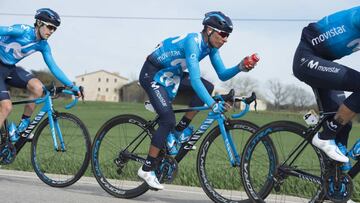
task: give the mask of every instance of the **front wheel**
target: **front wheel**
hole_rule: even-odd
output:
[[[249,201],[241,183],[240,172],[240,168],[239,163],[236,167],[231,165],[219,127],[216,127],[209,132],[201,144],[197,158],[197,171],[200,182],[203,189],[209,198],[215,202],[247,202]],[[242,150],[247,140],[258,128],[258,126],[247,121],[237,120],[231,120],[226,128],[230,133],[233,143],[235,146],[236,150]],[[225,144],[229,147],[229,142]]]
[[[65,187],[71,185],[81,178],[86,170],[90,160],[91,140],[88,130],[82,121],[74,115],[67,113],[53,113],[54,122],[58,122],[64,142],[65,150],[55,149],[48,118],[40,123],[34,134],[31,149],[31,158],[33,167],[38,177],[45,183],[54,187]],[[57,137],[56,137],[58,145],[60,145],[60,141],[58,137],[58,133],[56,132]]]

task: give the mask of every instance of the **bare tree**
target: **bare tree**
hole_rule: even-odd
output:
[[[224,83],[223,82],[223,87],[227,88],[228,89],[234,89],[237,95],[249,95],[258,88],[258,81],[250,77],[244,76],[246,77],[239,77],[233,78],[228,81]]]
[[[308,92],[304,89],[300,87],[298,87],[294,85],[290,85],[288,86],[289,90],[289,100],[290,104],[301,109],[305,108],[305,107],[313,105],[315,102],[313,94],[312,94]]]
[[[280,105],[286,104],[290,93],[290,88],[288,88],[288,86],[282,83],[277,79],[272,79],[267,81],[267,85],[269,89],[269,96],[273,102],[275,109],[279,109],[280,107]]]

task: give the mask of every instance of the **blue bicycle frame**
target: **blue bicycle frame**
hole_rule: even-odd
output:
[[[53,108],[53,104],[51,94],[50,96],[50,91],[44,88],[45,97],[30,100],[18,101],[11,103],[14,105],[22,104],[31,103],[39,104],[44,103],[43,107],[41,109],[34,119],[20,136],[20,139],[15,143],[15,147],[18,153],[27,141],[32,141],[28,139],[28,138],[32,132],[40,122],[47,113],[48,116],[51,134],[53,140],[54,150],[59,151],[65,151],[66,149],[62,134],[60,128],[58,121],[54,117],[54,113],[56,113]],[[76,105],[78,101],[78,97],[74,97],[76,98],[69,104],[64,107],[67,109],[69,109]],[[63,89],[58,92],[70,95],[74,95],[73,91]],[[60,142],[60,149],[56,138],[57,136]]]
[[[198,129],[193,133],[187,142],[183,143],[178,153],[175,157],[176,162],[180,162],[184,157],[192,148],[195,144],[213,123],[217,120],[220,130],[230,162],[231,166],[239,166],[241,158],[240,157],[233,142],[231,134],[229,130],[226,130],[225,124],[226,118],[223,113],[215,113],[210,111],[206,119],[202,123]],[[182,109],[174,110],[174,114],[175,113],[194,111],[198,111],[209,110],[210,108],[206,106],[202,107],[197,107],[186,109]],[[250,104],[246,103],[244,100],[240,100],[245,104],[245,107],[240,113],[231,115],[232,118],[239,118],[243,116],[248,112],[250,108]]]

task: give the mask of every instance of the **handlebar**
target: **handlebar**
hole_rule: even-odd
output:
[[[231,115],[232,118],[239,118],[245,115],[250,109],[250,105],[253,101],[254,103],[254,107],[256,112],[257,103],[256,99],[256,95],[255,92],[252,92],[251,96],[247,97],[241,97],[235,98],[235,101],[239,101],[244,103],[245,104],[245,108],[240,113]]]
[[[45,94],[45,96],[41,98],[39,98],[35,100],[35,104],[43,103],[49,96],[54,96],[54,98],[57,98],[58,94],[62,93],[64,94],[71,95],[75,96],[74,100],[70,103],[65,106],[65,109],[69,109],[76,105],[78,102],[79,97],[78,96],[78,92],[76,91],[70,90],[68,89],[64,86],[57,87],[53,84],[50,84],[52,85],[43,88],[43,90]],[[84,95],[83,93],[84,89],[81,85],[79,88],[81,95],[82,100],[84,100]]]

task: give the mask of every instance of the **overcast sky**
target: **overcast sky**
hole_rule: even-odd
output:
[[[250,0],[246,1],[238,0],[229,1],[225,0],[183,0],[179,1],[163,0],[133,0],[129,1],[115,0],[90,1],[81,0],[0,0],[0,25],[9,25],[21,23],[33,25],[34,21],[33,15],[38,8],[48,7],[58,12],[62,18],[62,25],[49,40],[55,60],[72,81],[78,75],[102,69],[112,72],[117,72],[122,76],[132,79],[137,78],[145,58],[161,40],[167,37],[179,35],[185,33],[201,31],[202,27],[201,20],[206,12],[214,10],[219,10],[234,19],[234,30],[227,43],[221,48],[220,52],[224,62],[228,67],[237,64],[244,56],[255,52],[259,53],[261,60],[256,69],[248,73],[239,74],[236,78],[245,75],[255,78],[262,83],[264,88],[267,80],[275,78],[287,84],[294,84],[303,87],[308,87],[297,80],[292,74],[292,65],[293,55],[299,41],[302,28],[310,22],[337,11],[360,5],[360,0],[303,0],[299,1],[291,0],[276,0],[270,1]],[[36,53],[18,63],[29,70],[34,69],[38,70],[47,68],[40,53]],[[205,77],[216,84],[221,83],[210,64],[209,59],[205,58],[201,63],[201,72],[204,72]],[[339,61],[359,71],[360,67],[359,52],[345,58]],[[276,19],[278,20],[255,21],[245,19]],[[176,20],[172,18],[191,18],[188,20]],[[153,19],[135,19],[130,17],[141,17]],[[12,14],[25,14],[23,15],[5,15],[5,13]],[[298,19],[288,21],[279,19]]]

